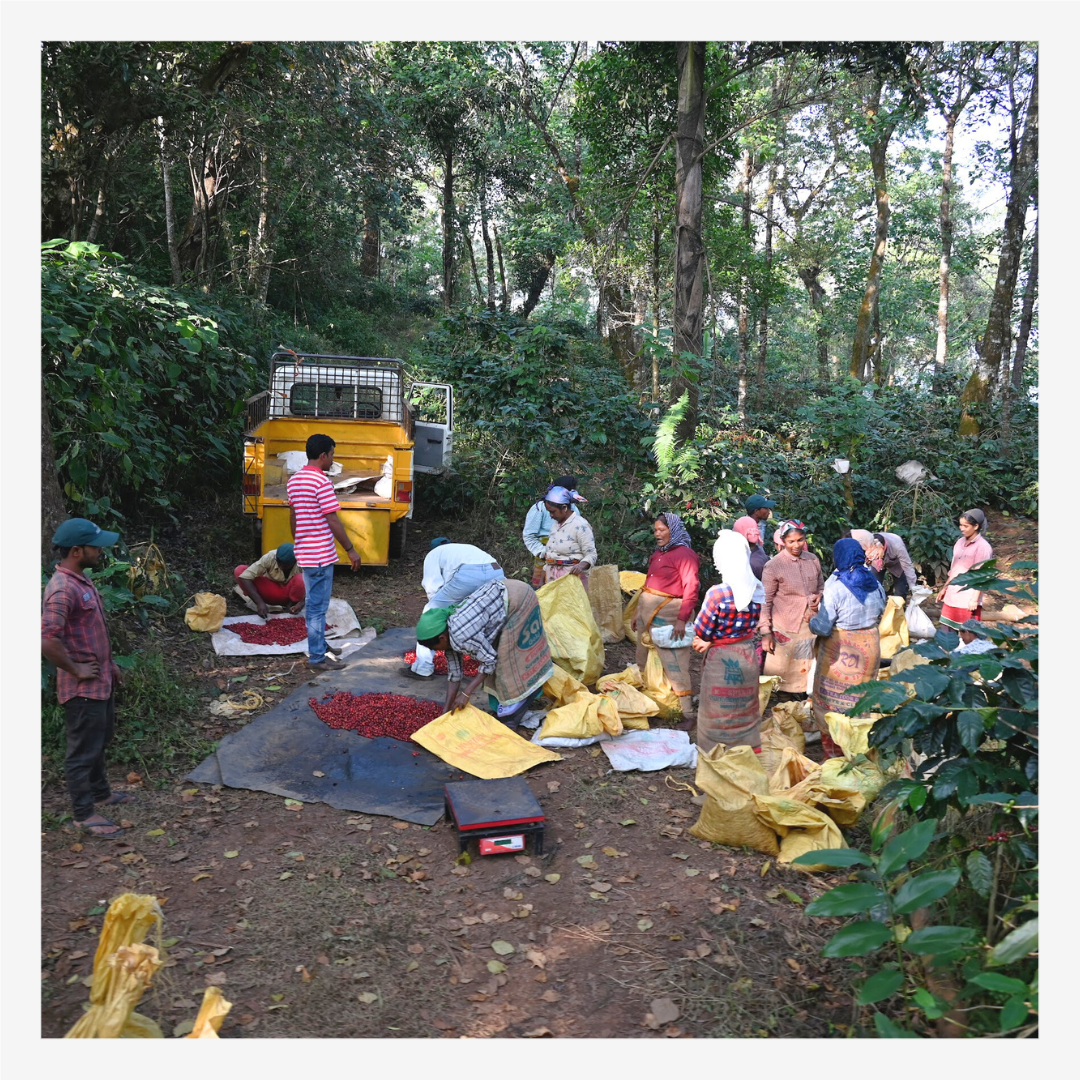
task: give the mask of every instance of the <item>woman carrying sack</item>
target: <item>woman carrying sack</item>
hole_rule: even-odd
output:
[[[782,692],[804,695],[807,690],[807,678],[813,656],[814,636],[807,624],[818,608],[824,583],[819,560],[806,549],[806,526],[799,520],[787,520],[777,530],[782,550],[767,563],[762,580],[765,595],[759,622],[765,656],[764,675],[781,675],[782,680],[777,689]]]
[[[812,694],[814,721],[821,734],[822,747],[826,757],[840,756],[841,752],[830,737],[825,719],[826,712],[848,713],[861,694],[853,689],[861,683],[876,679],[881,657],[879,624],[887,603],[884,589],[865,562],[865,552],[857,539],[840,539],[833,547],[833,558],[836,569],[824,583],[819,611],[810,619],[809,629],[822,640],[817,645],[817,663]]]
[[[553,665],[536,595],[529,585],[512,579],[491,581],[456,606],[430,609],[422,614],[416,628],[418,642],[434,651],[445,651],[448,670],[448,681],[445,708],[447,712],[467,705],[470,697],[482,684],[496,703],[498,718],[511,727],[515,726],[531,700],[538,695],[553,672]],[[476,658],[479,673],[462,688],[464,652]]]
[[[976,589],[967,589],[949,584],[953,579],[971,570],[976,569],[984,562],[994,557],[992,548],[984,535],[986,524],[985,514],[979,508],[965,511],[959,518],[958,523],[961,535],[954,545],[952,560],[946,584],[937,594],[936,599],[943,604],[940,617],[962,624],[969,619],[982,620],[982,593]]]
[[[588,570],[597,563],[597,554],[593,532],[589,524],[573,506],[573,492],[562,487],[555,486],[548,491],[544,499],[544,505],[553,522],[550,535],[545,545],[543,555],[545,566],[545,584],[558,579],[569,573],[579,576],[584,587],[588,590]]]
[[[689,639],[678,647],[661,646],[652,636],[657,630],[664,629],[663,640],[676,641],[686,636],[686,624],[694,617],[700,585],[699,574],[700,557],[692,550],[690,537],[678,514],[664,512],[655,518],[653,529],[657,547],[650,557],[646,578],[631,627],[638,635],[636,661],[641,671],[645,671],[649,647],[656,648],[668,680],[678,698],[684,720],[676,726],[689,732],[695,723],[690,672]]]
[[[544,548],[553,528],[553,520],[545,505],[544,499],[540,499],[528,510],[522,534],[523,542],[534,558],[531,584],[535,589],[544,585]],[[553,481],[548,490],[558,486],[570,491],[573,503],[586,504],[588,500],[577,492],[577,478],[571,475],[562,475]]]
[[[761,713],[759,701],[759,665],[755,651],[755,637],[765,593],[762,584],[754,577],[750,564],[750,549],[745,537],[730,530],[722,530],[713,547],[713,559],[723,583],[708,589],[694,626],[693,650],[705,656],[701,679],[696,741],[700,755],[720,744],[727,746],[748,745],[760,753],[761,731]]]

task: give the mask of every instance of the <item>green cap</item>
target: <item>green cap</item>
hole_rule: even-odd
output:
[[[438,637],[447,629],[448,619],[454,608],[445,607],[443,608],[432,608],[422,613],[416,627],[416,634],[418,641],[428,641]]]
[[[85,546],[110,547],[117,543],[120,533],[103,530],[91,521],[83,518],[71,518],[61,524],[52,537],[53,546],[64,547]]]

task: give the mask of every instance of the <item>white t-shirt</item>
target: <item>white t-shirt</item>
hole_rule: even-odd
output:
[[[424,561],[422,585],[429,599],[437,593],[453,576],[462,565],[489,565],[497,561],[491,555],[473,545],[456,543],[442,544],[429,552]]]

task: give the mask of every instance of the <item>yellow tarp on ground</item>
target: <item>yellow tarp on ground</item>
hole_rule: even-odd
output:
[[[522,738],[494,717],[484,713],[471,704],[436,718],[413,734],[412,739],[451,765],[482,779],[497,779],[517,775],[540,763],[561,760],[561,755]]]
[[[585,684],[593,684],[602,671],[605,657],[603,642],[583,585],[577,576],[569,574],[544,585],[536,594],[553,662]]]
[[[226,601],[223,596],[208,592],[200,592],[195,594],[193,606],[185,611],[185,623],[191,630],[214,633],[221,629],[226,613]]]

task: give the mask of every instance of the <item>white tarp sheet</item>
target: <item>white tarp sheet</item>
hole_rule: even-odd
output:
[[[675,729],[654,728],[647,730],[629,730],[616,737],[599,741],[601,748],[607,756],[613,769],[617,771],[628,771],[633,770],[652,771],[672,767],[696,767],[698,752],[696,745],[690,744],[688,732]]]
[[[224,618],[221,629],[210,636],[216,654],[226,656],[241,656],[287,654],[307,654],[306,638],[292,645],[264,645],[244,642],[239,635],[229,630],[230,624],[249,621],[263,626],[265,621],[255,614]],[[347,643],[341,640],[351,633],[360,631],[360,624],[351,606],[344,599],[330,598],[325,622],[331,628],[326,633],[327,640],[344,647]],[[269,620],[299,617],[284,613],[270,615]],[[360,642],[360,637],[353,637],[348,643]]]

